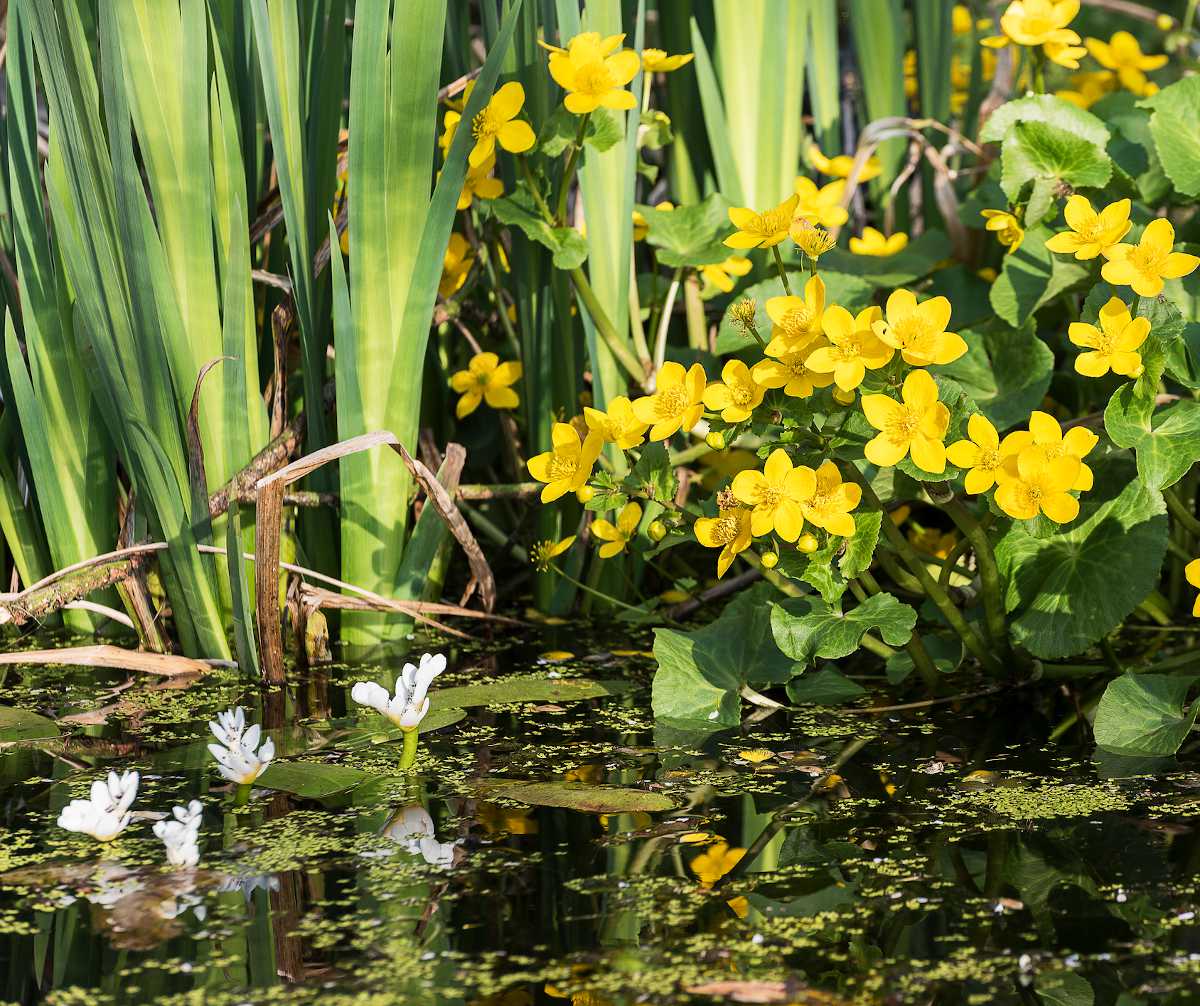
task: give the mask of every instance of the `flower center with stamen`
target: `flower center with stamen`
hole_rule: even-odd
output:
[[[779,324],[788,338],[794,339],[809,334],[815,319],[814,312],[805,304],[791,309],[784,315]]]
[[[681,387],[674,387],[659,393],[656,397],[656,415],[666,418],[680,415],[689,406],[689,400],[686,392]]]
[[[922,416],[919,412],[910,406],[902,406],[901,410],[892,418],[888,420],[884,431],[890,441],[898,444],[907,443],[913,439],[919,428]]]
[[[835,353],[842,361],[851,362],[858,358],[862,353],[862,347],[856,338],[851,338],[839,346],[835,346]]]
[[[759,500],[759,505],[768,509],[773,509],[783,500],[783,491],[777,486],[767,485],[760,491]]]
[[[551,458],[549,464],[549,472],[551,482],[569,478],[578,471],[578,462],[576,458],[563,454],[555,453]]]
[[[604,62],[598,61],[587,64],[576,73],[576,89],[581,92],[591,94],[601,94],[612,89],[616,84],[612,73]]]
[[[1159,275],[1162,271],[1170,250],[1142,244],[1135,247],[1128,257],[1130,262],[1140,273],[1152,275]]]
[[[929,326],[917,314],[912,314],[891,325],[890,328],[893,336],[903,349],[911,348],[922,341],[931,338],[934,334]]]
[[[765,236],[770,236],[789,229],[791,220],[790,214],[783,209],[777,208],[760,214],[752,224],[750,230]]]
[[[980,449],[975,467],[983,470],[992,471],[997,469],[1001,466],[1002,458],[998,450],[990,450]]]
[[[730,385],[729,390],[732,402],[736,405],[741,406],[748,405],[753,399],[753,393],[750,389],[743,385]]]
[[[724,545],[731,543],[739,536],[739,522],[736,516],[729,514],[722,514],[713,526],[712,537],[717,541]]]
[[[492,115],[489,108],[485,108],[475,115],[472,124],[472,135],[477,139],[493,136],[499,131],[500,125]]]
[[[1042,490],[1039,486],[1026,484],[1022,488],[1022,495],[1031,510],[1039,508],[1043,494]]]

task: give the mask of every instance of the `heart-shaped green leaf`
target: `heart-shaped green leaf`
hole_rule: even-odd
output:
[[[1093,726],[1096,743],[1103,748],[1124,754],[1147,756],[1168,756],[1176,752],[1195,723],[1200,704],[1196,702],[1185,708],[1184,701],[1195,676],[1146,673],[1126,673],[1108,684],[1098,706]]]

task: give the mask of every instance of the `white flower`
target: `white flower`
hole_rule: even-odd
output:
[[[259,747],[261,727],[255,724],[234,735],[239,723],[244,726],[244,715],[240,707],[223,714],[216,725],[210,724],[219,740],[225,730],[224,737],[233,738],[230,743],[209,743],[208,748],[217,761],[220,774],[226,779],[237,784],[249,784],[259,777],[274,757],[275,751],[273,741],[269,738]]]
[[[452,865],[457,842],[441,843],[436,840],[433,818],[423,806],[416,804],[403,808],[394,815],[383,829],[383,834],[404,847],[409,854],[422,856],[429,865],[442,868]]]
[[[110,841],[126,828],[130,819],[129,809],[136,796],[140,777],[136,771],[128,771],[118,775],[110,771],[106,780],[96,780],[91,787],[89,800],[75,799],[62,810],[58,819],[59,826],[69,831],[88,834],[103,842]]]
[[[172,866],[189,868],[196,866],[199,860],[198,837],[202,813],[202,806],[199,801],[192,799],[186,807],[177,805],[173,810],[174,820],[168,819],[157,822],[153,828],[154,833],[165,845],[167,862]]]
[[[245,715],[244,709],[240,706],[218,714],[217,721],[209,721],[209,728],[220,744],[226,747],[232,747],[239,743],[246,728]]]
[[[427,653],[421,656],[418,667],[410,663],[406,664],[397,683],[394,697],[390,696],[385,688],[374,682],[359,682],[353,686],[351,697],[357,703],[373,708],[403,730],[414,730],[429,710],[428,690],[432,682],[446,667],[446,658],[443,654],[434,655]]]

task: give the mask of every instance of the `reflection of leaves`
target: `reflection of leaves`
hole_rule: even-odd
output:
[[[12,707],[0,706],[0,742],[9,742],[59,737],[59,730],[53,721],[34,712]]]
[[[909,641],[916,619],[916,611],[889,594],[881,593],[872,596],[848,612],[843,612],[816,598],[797,598],[786,607],[776,604],[770,608],[770,625],[777,647],[805,666],[817,658],[836,659],[847,656],[858,648],[864,634],[876,628],[884,640],[894,646],[902,646]]]
[[[321,800],[353,789],[368,778],[368,773],[349,766],[308,762],[273,762],[256,781],[255,785],[264,788],[289,793],[304,799]]]
[[[588,813],[615,813],[658,812],[674,809],[675,803],[665,794],[616,786],[582,784],[563,781],[541,782],[516,780],[486,779],[474,783],[475,789],[490,798],[504,798],[531,805],[556,807]]]
[[[1200,702],[1184,709],[1184,701],[1195,676],[1146,673],[1126,673],[1108,684],[1098,706],[1093,728],[1096,743],[1103,748],[1124,754],[1148,756],[1169,756],[1176,752],[1192,728],[1200,708]]]
[[[475,707],[530,702],[563,702],[604,697],[621,693],[630,689],[628,682],[581,679],[550,679],[534,676],[514,676],[495,682],[436,689],[429,694],[435,708],[452,707]]]

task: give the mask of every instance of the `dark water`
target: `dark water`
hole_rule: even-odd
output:
[[[1191,1001],[1199,972],[1200,775],[1188,747],[1168,766],[1097,761],[1087,731],[1067,724],[1053,744],[1046,739],[1074,708],[1053,685],[916,709],[858,715],[832,710],[772,713],[735,731],[701,737],[654,724],[648,708],[652,659],[559,629],[534,639],[470,650],[452,649],[441,687],[534,673],[632,682],[634,689],[601,699],[472,708],[465,719],[424,738],[417,770],[409,779],[395,774],[399,744],[344,744],[349,685],[384,672],[340,665],[295,674],[288,688],[265,693],[220,670],[197,682],[139,681],[116,694],[126,674],[67,668],[12,668],[0,687],[0,702],[57,717],[100,709],[92,725],[71,725],[61,741],[0,748],[0,1002],[74,1004],[410,1003],[603,1004],[698,1002],[1135,1004]],[[370,774],[362,785],[319,802],[259,789],[239,808],[203,747],[207,718],[238,701],[275,732],[284,760],[353,766]],[[56,828],[58,810],[109,767],[140,769],[144,780],[134,809],[162,812],[197,795],[205,804],[201,866],[195,873],[166,871],[149,820],[137,820],[109,847]],[[484,799],[480,781],[500,778],[612,784],[667,795],[676,809],[654,814],[597,814]],[[811,785],[854,741],[866,741],[816,797]],[[417,818],[436,832],[423,844],[392,837]],[[568,645],[577,658],[561,663],[538,662],[539,653]],[[719,880],[745,847],[759,854]],[[650,640],[623,638],[621,646],[645,651]],[[886,705],[895,698],[879,692],[860,705]]]

